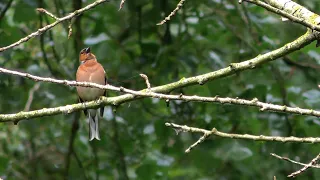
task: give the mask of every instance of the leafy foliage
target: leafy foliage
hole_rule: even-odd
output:
[[[165,121],[208,129],[216,128],[221,131],[244,134],[288,136],[318,136],[320,123],[318,118],[267,112],[260,112],[254,108],[229,105],[172,101],[168,108],[164,100],[144,99],[124,104],[119,107],[107,107],[104,119],[100,126],[102,141],[88,142],[88,130],[84,115],[79,113],[58,115],[23,121],[16,125],[6,123],[0,125],[0,176],[6,179],[62,179],[65,175],[70,179],[126,179],[226,179],[270,179],[274,176],[281,179],[300,167],[271,157],[270,152],[309,162],[319,151],[319,144],[306,144],[259,142],[212,137],[186,155],[183,151],[200,137],[196,134],[180,133],[177,137],[173,130],[164,126]],[[152,86],[163,85],[180,79],[213,71],[227,66],[231,63],[240,62],[270,51],[296,38],[304,32],[305,28],[290,22],[281,22],[280,17],[253,5],[244,3],[240,5],[235,1],[187,1],[179,13],[163,26],[155,25],[176,6],[177,1],[164,0],[160,1],[134,1],[128,0],[123,10],[117,12],[119,1],[112,1],[99,6],[80,16],[80,26],[73,24],[73,35],[68,39],[68,23],[62,23],[48,32],[17,47],[3,52],[0,57],[0,66],[42,76],[47,76],[63,79],[74,79],[78,61],[79,48],[90,47],[106,70],[110,84],[137,90],[145,88],[145,84],[139,73],[147,74]],[[180,89],[171,93],[183,93],[187,95],[237,97],[247,99],[257,98],[262,101],[314,109],[319,109],[319,97],[317,73],[319,68],[320,54],[313,44],[288,56],[255,69],[197,86]],[[74,11],[73,4],[80,1],[54,0],[15,0],[0,22],[0,47],[6,46],[35,31],[43,25],[55,21],[44,14],[36,13],[35,8],[42,7],[60,17]],[[0,113],[14,113],[28,109],[26,105],[35,82],[18,77],[0,74]],[[35,90],[29,110],[60,106],[77,102],[76,89],[55,84],[40,83],[39,89]],[[72,127],[77,125],[73,122],[79,119],[80,126],[73,144],[74,154],[68,155]],[[320,9],[320,3],[316,0],[298,2],[313,10]],[[320,175],[320,171],[308,170],[300,179],[317,179]],[[0,1],[0,11],[10,1]],[[71,158],[68,172],[66,169],[68,156]],[[109,92],[108,96],[115,96],[119,93]],[[83,5],[94,1],[83,1]],[[77,42],[83,42],[83,46]]]

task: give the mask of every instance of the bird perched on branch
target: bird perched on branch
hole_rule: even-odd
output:
[[[89,47],[80,51],[79,59],[81,64],[78,68],[76,75],[76,81],[81,82],[90,82],[105,85],[107,84],[104,67],[98,62],[95,56],[91,51]],[[100,140],[98,121],[99,121],[99,116],[98,109],[85,109],[83,113],[88,117],[89,123],[89,141],[95,139]],[[103,89],[94,88],[77,86],[77,90],[80,102],[90,101],[99,99],[102,96],[106,96],[106,91]],[[100,116],[103,117],[104,107],[100,107]]]

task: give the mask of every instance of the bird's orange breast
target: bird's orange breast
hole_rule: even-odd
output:
[[[96,62],[87,62],[83,64],[80,65],[77,71],[76,78],[77,81],[82,82],[90,82],[105,85],[105,72],[102,66],[95,59],[94,61]],[[77,86],[77,89],[79,97],[84,101],[89,101],[98,99],[99,97],[104,95],[105,91],[106,90],[95,88],[83,87]]]

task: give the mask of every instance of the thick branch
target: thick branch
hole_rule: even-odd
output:
[[[291,0],[265,0],[267,3],[276,8],[279,9],[283,10],[288,13],[304,20],[315,25],[317,25],[320,23],[320,19],[319,15],[318,15],[304,7],[295,2]]]
[[[107,0],[98,0],[93,3],[92,3],[81,9],[77,10],[70,14],[64,17],[60,18],[59,18],[54,22],[44,27],[39,29],[35,32],[34,32],[27,36],[12,44],[4,47],[0,48],[0,52],[4,51],[10,48],[12,48],[21,44],[35,37],[40,35],[48,30],[61,23],[62,22],[69,20],[95,7],[100,4],[109,1]]]

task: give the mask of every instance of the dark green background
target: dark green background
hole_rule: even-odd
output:
[[[211,137],[188,154],[184,153],[185,149],[199,138],[201,134],[181,133],[177,136],[172,129],[165,127],[164,122],[172,122],[207,129],[215,127],[222,132],[245,134],[282,136],[315,137],[319,136],[320,122],[316,117],[264,112],[252,107],[206,103],[184,103],[171,101],[168,108],[163,100],[145,98],[124,104],[117,108],[116,114],[112,114],[112,107],[106,107],[106,115],[100,125],[101,141],[88,142],[88,126],[82,113],[64,114],[19,122],[16,126],[11,123],[0,123],[0,176],[6,179],[94,179],[145,179],[222,179],[246,180],[251,179],[284,179],[287,175],[302,167],[271,157],[271,152],[303,162],[308,162],[319,153],[319,145],[313,144],[259,142]],[[74,20],[72,37],[68,39],[68,22],[61,23],[48,32],[19,46],[0,53],[0,66],[45,77],[74,80],[78,62],[78,53],[82,48],[90,47],[106,70],[110,84],[137,90],[145,88],[145,84],[139,73],[147,74],[152,86],[163,85],[180,79],[210,72],[226,67],[231,63],[244,61],[282,46],[303,34],[307,29],[291,22],[281,22],[280,17],[253,5],[245,3],[239,5],[237,0],[187,0],[181,11],[169,22],[162,26],[155,25],[174,9],[178,1],[166,0],[127,0],[122,11],[118,11],[119,1],[112,0],[93,9]],[[256,97],[261,101],[302,108],[319,109],[320,94],[317,87],[320,56],[319,51],[313,43],[299,51],[253,70],[248,70],[232,76],[210,82],[202,86],[198,85],[177,90],[172,94],[180,94],[206,96],[237,97],[251,100]],[[60,18],[94,1],[90,0],[81,3],[76,0],[15,0],[3,19],[0,19],[0,47],[6,46],[35,31],[42,26],[55,21],[48,16],[36,12],[35,8],[42,7]],[[15,76],[0,74],[0,114],[14,113],[24,110],[29,96],[29,91],[35,86],[36,82]],[[75,88],[57,84],[40,83],[39,89],[35,91],[30,110],[61,106],[78,102]],[[68,155],[72,129],[80,118],[80,128],[76,132],[73,146],[75,154]],[[320,2],[316,0],[297,1],[315,12],[320,9]],[[320,170],[311,169],[297,179],[320,179]],[[1,0],[0,5],[0,13],[9,0]],[[71,159],[68,172],[66,167],[68,156]],[[109,96],[116,96],[120,93],[109,92]]]

